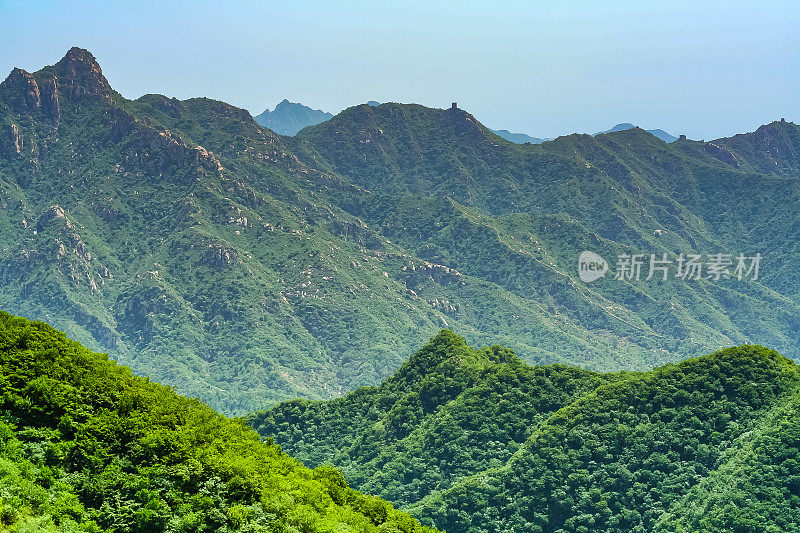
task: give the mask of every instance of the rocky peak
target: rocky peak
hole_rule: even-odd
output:
[[[34,77],[34,75],[20,68],[14,68],[0,86],[8,92],[8,104],[17,111],[31,111],[40,107],[41,103],[41,99],[39,87]]]
[[[84,49],[73,47],[67,53],[55,66],[56,74],[61,86],[69,97],[80,97],[86,95],[96,95],[104,93],[110,90],[110,86],[103,74],[100,66],[92,54]]]

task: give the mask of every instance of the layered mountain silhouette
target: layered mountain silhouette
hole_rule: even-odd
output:
[[[678,140],[679,138],[660,129],[645,130],[658,138],[668,143]],[[627,123],[621,123],[612,127],[611,129],[596,133],[595,135],[624,131],[636,128],[635,124]]]
[[[638,370],[743,343],[766,344],[793,358],[800,355],[800,311],[798,307],[800,130],[791,122],[775,121],[746,134],[705,142],[685,140],[669,144],[638,128],[598,136],[570,135],[534,146],[506,143],[462,109],[435,109],[413,104],[359,105],[287,138],[259,125],[247,111],[207,98],[181,100],[153,94],[130,101],[112,89],[90,52],[75,48],[56,64],[31,73],[16,68],[0,86],[0,309],[49,322],[89,347],[229,414],[242,414],[295,396],[324,400],[392,376],[408,354],[443,327],[454,328],[472,344],[504,344],[529,363],[568,363],[597,371]],[[763,254],[760,277],[707,279],[614,279],[619,254],[666,254],[675,261],[679,254]],[[601,255],[611,264],[607,276],[587,286],[578,278],[577,257],[586,249]]]
[[[267,109],[261,114],[256,116],[255,119],[260,125],[267,127],[279,134],[291,136],[296,135],[299,131],[308,126],[316,125],[333,117],[333,115],[327,112],[313,109],[302,104],[289,102],[286,98],[271,111]]]
[[[490,130],[495,134],[509,141],[519,144],[523,144],[527,143],[532,144],[539,144],[549,139],[544,139],[530,136],[526,134],[522,133],[513,133],[508,130],[502,129],[504,130]]]

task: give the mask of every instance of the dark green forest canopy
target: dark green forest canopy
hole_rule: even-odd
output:
[[[353,486],[376,493],[418,516],[424,522],[450,532],[544,531],[548,532],[709,531],[727,532],[796,531],[800,526],[800,425],[800,370],[791,360],[760,346],[740,346],[640,373],[600,374],[563,365],[529,367],[508,350],[497,346],[476,351],[451,332],[444,330],[379,387],[363,388],[330,402],[290,401],[246,418],[260,433],[310,465],[327,463],[338,466]]]
[[[364,495],[349,488],[340,473],[331,467],[308,469],[270,442],[265,443],[241,421],[224,418],[197,400],[180,397],[172,389],[132,375],[129,368],[119,366],[104,355],[93,353],[42,322],[32,322],[0,312],[0,527],[3,531],[124,532],[280,532],[291,533],[324,531],[361,532],[417,532],[432,531],[377,497]]]

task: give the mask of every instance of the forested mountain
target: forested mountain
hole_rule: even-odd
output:
[[[259,124],[266,127],[279,134],[292,136],[296,134],[305,127],[317,124],[330,119],[334,116],[327,112],[313,109],[307,106],[297,103],[290,102],[285,98],[271,112],[268,108],[262,113],[253,118]]]
[[[563,365],[530,367],[502,346],[475,350],[451,332],[443,331],[378,387],[361,388],[341,398],[324,402],[296,400],[247,417],[255,429],[310,465],[327,464],[338,466],[353,485],[378,494],[449,533],[512,531],[516,532],[793,531],[800,529],[800,478],[797,471],[800,443],[800,369],[790,360],[761,346],[740,346],[646,372],[599,374]]]
[[[198,401],[179,396],[170,389],[137,376],[102,355],[91,352],[44,323],[29,321],[0,312],[0,529],[12,532],[254,532],[421,532],[432,531],[376,497],[363,495],[348,488],[340,473],[329,466],[310,470],[271,443],[261,443],[256,433],[239,421],[225,418]]]
[[[90,52],[75,48],[56,64],[32,74],[16,68],[0,86],[0,306],[16,314],[49,321],[89,347],[227,413],[245,413],[291,397],[330,398],[392,376],[408,354],[443,327],[453,328],[474,344],[504,344],[530,363],[571,363],[597,371],[640,370],[735,344],[760,342],[793,357],[800,355],[800,311],[796,272],[800,265],[800,130],[793,122],[773,122],[749,134],[707,142],[683,141],[666,144],[639,128],[597,136],[573,135],[536,145],[518,145],[497,137],[465,111],[401,104],[359,105],[289,138],[258,125],[246,111],[205,97],[181,101],[154,94],[129,101],[112,89]],[[764,254],[759,279],[614,279],[616,256],[623,254]],[[588,286],[577,277],[577,255],[588,248],[610,261],[609,275]]]

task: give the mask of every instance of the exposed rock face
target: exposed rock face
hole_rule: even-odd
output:
[[[238,252],[234,249],[212,244],[210,243],[203,259],[203,263],[215,269],[221,269],[241,264]]]
[[[119,107],[115,106],[110,109],[111,123],[109,135],[113,141],[118,141],[130,132],[138,121],[136,118],[126,111]]]
[[[62,90],[68,98],[79,98],[107,94],[110,89],[108,82],[102,73],[100,66],[91,53],[83,49],[74,47],[55,65],[56,73]]]
[[[39,87],[34,77],[34,75],[19,68],[14,68],[2,84],[1,87],[7,90],[9,94],[8,101],[9,105],[16,111],[21,112],[30,112],[39,108],[41,104],[41,97]]]
[[[44,69],[34,75],[19,68],[14,68],[0,86],[7,95],[7,101],[14,110],[21,113],[30,113],[41,109],[53,125],[58,126],[61,114],[61,103],[59,99],[59,88],[67,98],[78,98],[101,95],[108,97],[110,87],[94,57],[88,51],[73,47],[53,68]]]
[[[11,124],[7,126],[5,134],[3,137],[2,147],[2,153],[10,157],[14,157],[20,155],[23,147],[23,138],[19,127],[15,124]]]
[[[57,77],[53,76],[44,79],[40,84],[41,107],[45,115],[49,118],[53,125],[57,128],[60,121],[61,113],[61,108],[58,93]]]
[[[42,214],[37,223],[37,231],[43,231],[53,219],[64,219],[66,227],[72,229],[73,225],[66,216],[65,210],[57,204],[54,204]]]
[[[375,250],[382,250],[384,247],[383,243],[368,227],[363,221],[351,222],[335,218],[329,221],[328,227],[332,234],[351,240],[368,249]]]
[[[168,130],[159,130],[145,124],[121,109],[116,107],[112,108],[109,134],[113,141],[120,141],[130,133],[130,142],[125,160],[125,167],[138,166],[150,172],[161,173],[172,167],[176,167],[180,169],[203,169],[221,175],[223,168],[220,162],[216,157],[201,146],[190,146],[178,135]]]
[[[704,149],[708,154],[722,162],[735,167],[739,167],[740,165],[734,154],[725,148],[716,144],[707,141],[704,145]]]
[[[442,265],[436,264],[427,261],[417,265],[412,264],[403,267],[402,271],[404,275],[407,288],[415,292],[420,292],[423,282],[430,280],[445,286],[456,285],[465,283],[463,276],[458,270]]]

